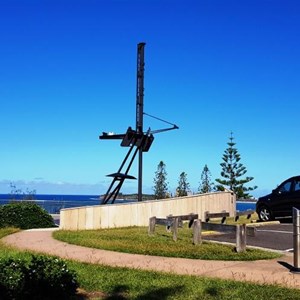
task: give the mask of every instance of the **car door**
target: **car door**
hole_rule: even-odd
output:
[[[292,208],[293,206],[293,202],[290,198],[293,187],[293,179],[288,179],[277,187],[272,193],[271,200],[270,205],[271,203],[271,208],[273,212],[274,216],[279,217],[290,215],[291,215]]]
[[[300,209],[300,177],[295,177],[293,183],[292,189],[291,191],[290,200],[288,200],[290,203],[291,209],[291,211],[293,207]]]

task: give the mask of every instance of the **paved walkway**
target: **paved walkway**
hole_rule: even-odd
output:
[[[125,267],[148,270],[152,270],[176,273],[178,274],[203,276],[215,278],[229,279],[241,281],[249,281],[264,284],[277,284],[288,287],[300,289],[300,275],[290,272],[293,262],[293,254],[286,254],[279,259],[271,260],[263,260],[251,262],[213,261],[176,258],[171,258],[122,253],[95,249],[73,245],[58,241],[52,238],[52,232],[57,229],[39,229],[37,230],[29,230],[16,233],[3,238],[4,243],[20,249],[26,249],[38,252],[55,255],[65,259],[69,259],[96,264]]]

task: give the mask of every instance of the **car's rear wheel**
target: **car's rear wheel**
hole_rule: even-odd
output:
[[[273,220],[273,218],[271,210],[266,206],[260,206],[258,209],[258,215],[260,220],[263,221],[269,221]]]

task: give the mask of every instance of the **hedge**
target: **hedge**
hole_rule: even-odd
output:
[[[14,227],[22,229],[41,228],[48,228],[56,226],[52,217],[48,212],[33,202],[17,201],[4,205],[0,206],[0,228],[7,227]]]
[[[73,299],[79,285],[77,279],[76,273],[68,268],[67,264],[62,260],[58,258],[39,255],[32,255],[30,259],[24,259],[8,258],[0,259],[0,300],[20,300],[57,299]]]

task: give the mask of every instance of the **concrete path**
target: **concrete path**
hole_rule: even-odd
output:
[[[249,262],[215,261],[199,260],[176,258],[171,258],[122,253],[95,249],[73,245],[58,241],[52,238],[52,232],[57,229],[40,229],[23,231],[5,237],[1,240],[6,244],[17,248],[55,255],[65,259],[69,259],[84,262],[114,266],[126,267],[138,269],[162,271],[186,275],[193,275],[242,281],[249,281],[264,284],[277,284],[288,287],[300,289],[300,275],[290,272],[293,262],[293,254],[286,254],[279,259],[271,260],[264,260]]]

